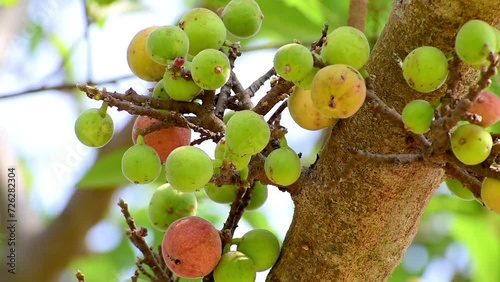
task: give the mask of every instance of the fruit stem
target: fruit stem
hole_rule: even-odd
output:
[[[103,118],[106,116],[107,108],[108,108],[108,104],[105,102],[104,101],[98,111],[100,116]]]
[[[283,136],[280,141],[280,147],[283,148],[287,148],[290,146],[288,146],[286,138]]]
[[[144,144],[144,139],[143,135],[139,135],[137,136],[136,145],[140,144],[140,145]]]
[[[234,245],[239,246],[240,242],[241,244],[242,239],[240,238],[233,238],[231,241],[231,245]]]
[[[222,166],[223,162],[223,160],[219,159],[213,159],[212,161],[214,169],[215,168],[220,168]]]

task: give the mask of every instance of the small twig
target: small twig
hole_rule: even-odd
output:
[[[328,36],[328,30],[329,26],[326,22],[322,31],[321,36],[318,41],[313,42],[311,45],[311,49],[310,49],[313,53],[320,54],[322,46],[326,40],[327,34]]]
[[[457,94],[459,84],[461,80],[461,74],[460,69],[462,62],[456,54],[457,53],[453,52],[453,58],[450,64],[449,72],[449,76],[447,86],[447,93],[440,98],[441,105],[439,109],[439,116],[445,116],[449,114],[452,108],[454,108],[454,104]]]
[[[130,229],[126,233],[130,240],[143,255],[145,259],[141,259],[139,263],[148,265],[160,282],[165,282],[169,281],[169,277],[162,269],[151,249],[147,244],[144,239],[144,234],[137,234],[140,233],[145,233],[142,231],[147,229],[142,229],[138,230],[136,226],[135,222],[130,213],[128,209],[128,205],[122,200],[124,199],[119,199],[118,205],[121,209],[122,214],[125,218],[126,222]]]
[[[263,86],[265,82],[271,78],[272,76],[276,74],[276,73],[273,66],[271,69],[267,71],[267,72],[252,83],[247,89],[250,93],[250,97],[253,97],[258,90],[259,90],[261,86]]]
[[[377,112],[393,121],[399,125],[403,125],[402,117],[395,109],[391,108],[384,103],[375,93],[373,86],[373,82],[374,76],[369,76],[371,77],[367,79],[366,84],[367,89],[366,96],[367,101]],[[419,146],[423,148],[430,148],[431,144],[424,135],[419,134],[415,134],[411,132],[407,131],[406,133],[413,137]]]
[[[192,141],[190,144],[191,146],[198,145],[199,145],[208,140],[212,140],[214,139],[209,136],[204,136],[200,138]]]
[[[358,29],[364,33],[366,28],[366,22],[368,11],[368,0],[351,0],[350,3],[349,10],[348,25],[354,27]]]
[[[478,179],[473,176],[465,169],[460,167],[455,164],[451,163],[447,163],[444,168],[447,174],[451,177],[456,179],[462,183],[465,187],[473,193],[476,198],[481,199],[481,183]]]
[[[234,72],[231,72],[230,77],[224,86],[222,86],[220,92],[217,96],[216,100],[217,100],[214,112],[216,116],[222,119],[226,108],[226,103],[228,99],[231,95],[231,90],[233,86],[233,78]]]
[[[429,136],[434,146],[434,151],[443,152],[449,148],[449,142],[448,133],[459,121],[463,119],[468,109],[472,106],[473,102],[483,90],[491,84],[491,78],[496,75],[499,62],[499,57],[494,53],[490,53],[488,59],[491,63],[487,70],[481,74],[482,76],[478,83],[469,87],[469,91],[466,97],[462,98],[457,104],[455,108],[453,108],[449,114],[433,121],[431,125],[431,130]]]
[[[281,113],[286,109],[288,104],[287,101],[284,101],[273,114],[269,119],[268,122],[268,124],[274,124],[276,120],[280,119],[281,117]]]
[[[85,277],[83,273],[79,270],[78,269],[75,275],[78,280],[78,282],[85,282]]]
[[[140,271],[136,270],[135,269],[134,274],[131,278],[131,281],[133,282],[137,282],[139,278],[140,273],[138,272]]]
[[[149,273],[143,266],[143,260],[142,260],[138,258],[136,264],[136,266],[139,272],[150,279],[150,281],[158,281],[158,278]]]
[[[287,98],[291,92],[294,85],[293,82],[287,81],[282,78],[278,79],[267,93],[257,104],[252,110],[262,115],[266,115],[277,103]]]

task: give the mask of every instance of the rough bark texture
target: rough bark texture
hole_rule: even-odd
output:
[[[396,165],[354,161],[347,148],[351,147],[378,153],[403,153],[414,152],[415,147],[411,139],[404,134],[402,125],[398,126],[375,113],[365,105],[360,112],[350,119],[341,121],[334,129],[324,148],[314,169],[308,171],[299,182],[301,189],[292,196],[295,204],[294,219],[285,240],[280,259],[268,276],[269,281],[386,281],[400,261],[416,232],[423,210],[444,176],[443,170],[423,163],[414,163],[410,165]],[[377,95],[389,105],[400,112],[407,101],[422,97],[430,100],[438,94],[420,94],[408,88],[394,57],[394,53],[402,59],[414,48],[424,45],[433,45],[445,52],[451,51],[454,44],[454,37],[460,26],[470,19],[479,18],[498,27],[500,19],[500,1],[469,0],[455,1],[446,0],[406,1],[396,0],[386,28],[374,48],[367,69],[376,76],[375,88]],[[477,72],[464,70],[465,84],[477,78]]]

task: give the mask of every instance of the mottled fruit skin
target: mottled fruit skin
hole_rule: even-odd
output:
[[[161,80],[165,71],[165,66],[154,61],[148,54],[146,45],[149,34],[159,27],[157,26],[153,26],[144,29],[140,31],[134,36],[129,44],[127,51],[127,62],[129,67],[133,74],[143,80],[152,82]]]
[[[425,100],[418,99],[410,102],[403,108],[402,115],[402,119],[406,129],[414,133],[419,134],[424,134],[430,130],[430,126],[434,118],[434,108],[429,102]]]
[[[197,209],[197,201],[195,193],[185,193],[175,190],[170,184],[166,183],[156,189],[151,198],[148,209],[149,220],[154,227],[160,231],[165,231],[174,221],[187,216],[195,216]]]
[[[223,22],[219,16],[211,10],[204,8],[196,8],[190,10],[182,16],[179,22],[179,27],[185,31],[189,38],[190,44],[188,53],[193,56],[197,55],[201,51],[205,49],[217,49],[221,48],[226,38],[226,28]]]
[[[166,92],[165,87],[164,89],[163,79],[162,79],[156,83],[153,89],[152,96],[152,97],[160,99],[170,99],[170,98]]]
[[[168,182],[177,190],[183,192],[193,192],[203,188],[209,181],[213,175],[213,166],[212,161],[208,155],[200,148],[191,146],[182,146],[172,151],[166,160],[165,164],[166,178]]]
[[[288,100],[288,108],[291,116],[294,121],[301,127],[308,130],[313,130],[311,131],[322,129],[334,125],[338,120],[338,119],[323,115],[314,105],[311,96],[311,91],[295,86],[293,91]]]
[[[471,107],[469,108],[468,113],[472,114],[476,114],[481,116],[481,121],[477,123],[479,125],[483,127],[488,127],[494,124],[500,120],[500,98],[496,94],[486,90],[483,90],[476,99]]]
[[[459,58],[466,63],[470,65],[480,65],[486,63],[489,52],[497,50],[497,38],[494,29],[487,23],[481,20],[474,19],[467,22],[458,31],[455,42],[455,50]]]
[[[108,113],[105,113],[102,117],[98,109],[92,108],[94,109],[89,109],[81,113],[77,118],[74,129],[77,137],[81,143],[87,146],[92,147],[99,148],[105,146],[112,138],[114,131],[114,123],[112,119]]]
[[[237,251],[229,251],[222,256],[220,261],[214,270],[214,282],[254,282],[256,278],[256,272],[255,267],[253,261],[249,257],[242,253]]]
[[[234,153],[230,150],[229,149],[225,151],[225,158],[229,159],[234,166],[236,170],[240,171],[248,167],[248,165],[250,162],[252,154],[238,155]]]
[[[147,184],[156,180],[159,176],[162,168],[160,158],[154,149],[147,145],[143,144],[135,144],[126,151],[122,157],[121,166],[123,175],[131,182],[135,184]]]
[[[206,49],[199,52],[192,60],[191,71],[192,79],[200,88],[208,90],[215,90],[223,86],[229,78],[230,74],[230,63],[228,58],[225,54],[218,50],[212,49]]]
[[[487,208],[500,215],[500,180],[494,179],[495,178],[486,177],[483,181],[481,191],[481,197],[483,202]]]
[[[242,236],[241,241],[238,245],[237,250],[243,253],[251,258],[254,262],[256,271],[263,271],[269,268],[275,264],[279,256],[280,252],[280,244],[278,238],[271,232],[265,229],[255,229],[246,233]]]
[[[308,48],[304,46],[297,43],[289,43],[279,48],[276,52],[273,61],[274,68],[277,74],[286,80],[291,81],[298,81],[304,78],[308,73],[312,71],[313,67],[313,58],[311,53]]]
[[[190,102],[200,93],[202,89],[194,82],[191,75],[189,71],[186,67],[180,67],[168,66],[164,73],[163,80],[164,88],[169,97],[174,100],[179,101]]]
[[[409,86],[419,92],[426,93],[431,92],[442,86],[448,76],[448,62],[446,57],[442,51],[435,47],[431,46],[423,46],[415,49],[406,56],[403,62],[403,75]]]
[[[208,221],[200,217],[194,216],[179,219],[171,224],[165,233],[162,243],[162,252],[165,263],[174,274],[184,278],[200,278],[212,272],[221,258],[222,252],[221,240],[218,230]]]
[[[455,156],[463,163],[467,165],[475,165],[483,162],[490,154],[493,143],[490,133],[480,126],[472,124],[465,124],[458,126],[451,135],[450,142],[451,140],[451,148]]]
[[[370,46],[365,34],[356,28],[348,26],[343,26],[337,28],[327,35],[326,40],[321,51],[321,57],[326,63],[331,65],[336,64],[344,64],[349,65],[356,69],[359,69],[365,65],[368,60],[370,52]]]
[[[300,177],[301,169],[300,159],[294,150],[288,147],[284,147],[273,150],[266,158],[264,167],[266,176],[274,183],[279,185],[286,186],[290,185],[297,181]]]
[[[172,126],[148,133],[144,137],[144,143],[153,148],[158,154],[162,163],[165,163],[168,156],[173,150],[179,147],[189,145],[191,140],[191,130],[187,128]],[[132,134],[132,138],[134,145],[137,140],[137,129],[145,129],[159,121],[153,118],[146,116],[140,116],[135,119]]]
[[[445,181],[446,185],[450,191],[451,192],[457,197],[463,200],[468,201],[474,200],[475,198],[472,192],[463,186],[461,182],[456,179],[454,179],[450,178]]]
[[[230,34],[238,38],[248,38],[254,36],[260,29],[264,17],[257,2],[253,0],[231,0],[225,7],[221,14],[221,18]]]
[[[168,25],[159,27],[152,32],[148,37],[146,44],[148,53],[153,60],[158,63],[163,65],[167,65],[169,61],[173,60],[179,57],[186,57],[189,49],[189,39],[186,33],[182,29],[177,26]]]
[[[228,148],[235,154],[240,156],[247,155],[253,155],[258,153],[266,147],[270,139],[270,129],[266,122],[262,116],[250,110],[244,110],[242,111],[238,111],[228,120],[226,128],[226,143]]]
[[[347,118],[353,115],[360,109],[364,102],[366,95],[366,86],[363,78],[357,70],[350,66],[341,64],[327,66],[318,71],[312,82],[311,93],[311,98],[314,105],[323,115],[339,119]]]

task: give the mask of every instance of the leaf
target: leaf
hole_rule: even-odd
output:
[[[307,19],[317,24],[323,24],[325,21],[325,16],[322,12],[322,8],[321,10],[322,5],[319,0],[312,0],[308,1],[298,0],[285,0],[284,2],[289,5],[298,9],[301,13],[305,15]]]
[[[498,266],[498,261],[500,261],[500,245],[498,228],[499,220],[490,221],[489,213],[483,217],[473,216],[457,215],[453,226],[452,235],[456,240],[466,245],[471,255],[473,262],[473,281],[481,282],[496,281],[500,281],[500,272]]]
[[[20,1],[18,0],[0,0],[0,7],[4,6],[5,7],[10,7],[15,5]]]
[[[122,175],[121,164],[121,160],[124,153],[128,148],[121,148],[103,156],[97,160],[95,164],[93,165],[76,185],[78,188],[85,189],[110,189],[122,186],[131,183]]]

